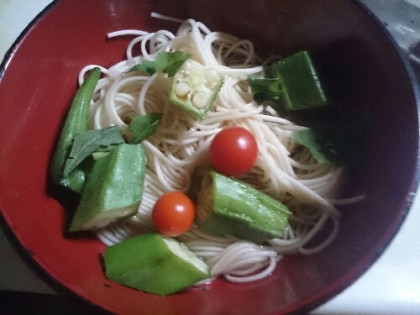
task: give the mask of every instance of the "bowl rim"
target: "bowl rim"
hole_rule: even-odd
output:
[[[280,312],[309,312],[326,303],[349,287],[365,274],[374,264],[385,251],[400,230],[409,213],[412,209],[413,203],[419,187],[420,181],[420,137],[419,138],[414,176],[406,196],[406,204],[404,209],[402,209],[397,222],[380,239],[374,252],[366,257],[364,261],[353,268],[343,277],[345,281],[340,281],[331,285],[325,290],[308,298],[307,300],[301,301],[296,309],[296,303]],[[37,259],[22,243],[19,237],[13,230],[10,223],[4,213],[0,210],[0,228],[4,233],[8,240],[17,251],[21,258],[36,275],[50,287],[59,293],[61,292],[66,293],[86,303],[90,307],[99,308],[103,311],[107,311],[84,297],[74,292],[64,284],[55,279],[43,266],[42,262]],[[417,131],[420,136],[420,125],[419,121],[420,115],[420,77],[416,76],[413,65],[409,58],[407,53],[400,46],[379,18],[367,5],[358,0],[346,0],[360,7],[376,25],[391,44],[398,55],[410,84],[416,106],[418,126]],[[35,25],[55,7],[59,5],[64,0],[53,0],[33,18],[18,36],[6,52],[0,64],[0,84],[14,55],[20,44]]]

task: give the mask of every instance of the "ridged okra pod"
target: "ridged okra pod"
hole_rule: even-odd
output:
[[[197,203],[196,212],[196,220],[200,228],[222,235],[230,235],[238,238],[252,241],[258,244],[260,244],[269,239],[281,237],[286,226],[291,213],[285,205],[279,201],[258,190],[250,185],[230,177],[225,176],[209,169],[201,168],[197,168],[194,173],[190,193],[191,197]]]
[[[84,178],[85,178],[83,169],[75,170],[75,174],[71,174],[67,177],[63,176],[63,172],[66,161],[69,155],[74,138],[79,133],[84,132],[88,130],[89,110],[90,104],[95,88],[100,77],[101,72],[99,68],[94,68],[88,75],[86,79],[81,85],[77,91],[72,102],[71,106],[65,121],[50,165],[50,171],[54,183],[68,187],[74,190],[79,191],[83,185]]]
[[[156,233],[150,233],[137,236],[106,248],[104,258],[107,278],[111,280],[132,288],[160,295],[168,295],[184,289],[200,281],[210,277],[209,267],[183,244],[174,239],[166,237]]]
[[[136,213],[142,197],[145,173],[146,157],[144,147],[140,144],[120,144],[102,157],[99,157],[95,162],[87,178],[85,186],[82,193],[81,199],[73,218],[70,227],[70,231],[93,230],[103,227],[114,221],[133,215]]]

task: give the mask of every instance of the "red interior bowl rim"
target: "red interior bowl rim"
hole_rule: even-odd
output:
[[[401,209],[401,214],[398,220],[381,239],[376,248],[374,248],[371,255],[367,255],[368,259],[350,272],[344,281],[340,281],[339,286],[332,286],[328,292],[322,292],[320,296],[314,296],[296,308],[296,305],[290,309],[292,313],[312,310],[326,302],[341,292],[352,284],[362,276],[378,259],[383,253],[399,231],[409,212],[412,207],[420,181],[420,139],[417,157],[416,170],[409,191],[407,191],[407,201],[405,209]],[[92,302],[77,294],[51,276],[43,266],[41,261],[31,255],[31,252],[24,248],[21,243],[18,235],[15,234],[11,228],[7,216],[0,211],[0,221],[7,223],[0,226],[13,246],[17,249],[20,256],[28,265],[30,269],[48,285],[57,291],[69,293],[76,296],[91,306]],[[351,0],[369,15],[372,21],[380,26],[384,33],[395,49],[398,54],[410,81],[417,108],[417,113],[420,118],[420,89],[415,72],[406,53],[402,49],[377,16],[362,3],[358,0]],[[60,3],[60,0],[54,0],[35,16],[28,24],[20,34],[5,54],[0,66],[0,84],[8,65],[13,57],[14,53],[28,32],[53,8]],[[419,134],[420,136],[420,129],[417,127]]]

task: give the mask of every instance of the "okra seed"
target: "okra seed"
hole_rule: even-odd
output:
[[[210,85],[218,82],[218,76],[219,78],[217,71],[214,69],[209,69],[204,72],[204,78],[207,82]]]
[[[191,62],[187,60],[186,63],[185,61],[181,68],[182,71],[189,72],[191,68]]]
[[[177,82],[175,86],[175,91],[174,89],[175,94],[179,97],[186,97],[190,91],[190,87],[188,83],[184,82]]]
[[[202,92],[198,92],[194,93],[191,100],[194,107],[201,109],[201,108],[205,108],[209,100],[208,95]]]
[[[203,84],[203,77],[201,73],[196,72],[191,74],[188,81],[191,86],[195,89],[199,89]]]

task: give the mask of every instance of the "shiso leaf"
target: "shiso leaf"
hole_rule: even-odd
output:
[[[148,75],[152,75],[159,71],[159,69],[164,73],[168,75],[168,77],[173,77],[186,60],[192,56],[190,54],[180,51],[176,51],[174,52],[168,52],[158,53],[155,61],[146,60],[139,64],[137,64],[129,69],[127,72],[130,72],[138,70],[142,71],[148,74]]]
[[[108,151],[116,145],[121,144],[125,142],[121,134],[120,128],[117,126],[112,126],[106,128],[95,130],[90,130],[79,134],[75,136],[73,144],[69,155],[66,161],[63,173],[64,176],[68,176],[71,171],[81,163],[89,156],[94,152],[99,151]]]
[[[139,143],[151,135],[155,133],[156,129],[162,118],[162,114],[158,113],[152,113],[145,115],[139,116],[135,116],[131,117],[131,121],[129,125],[128,130],[132,132],[132,137],[130,143]]]

